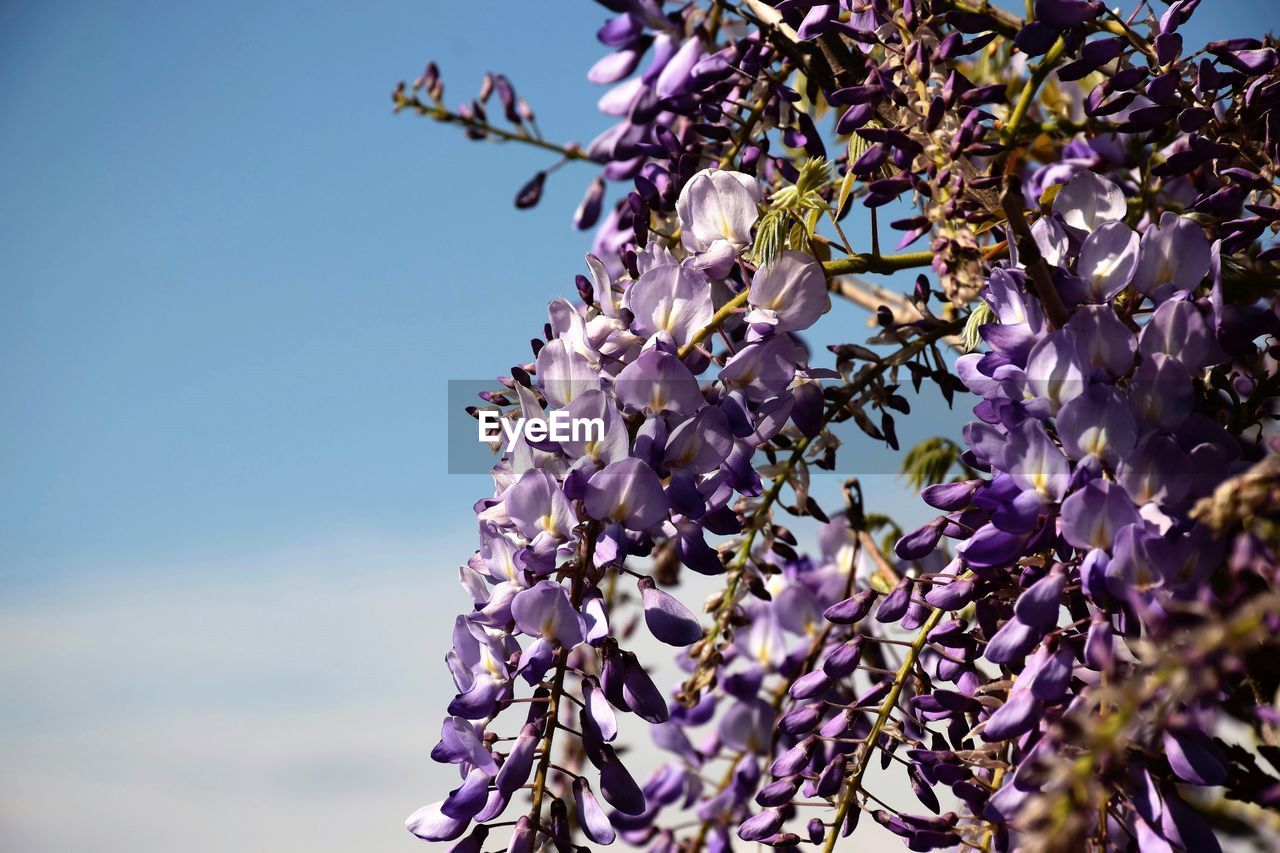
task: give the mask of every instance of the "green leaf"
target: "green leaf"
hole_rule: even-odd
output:
[[[962,334],[962,348],[965,353],[971,352],[976,349],[981,340],[979,331],[981,326],[990,323],[998,323],[998,319],[990,306],[985,300],[979,299],[969,316]]]

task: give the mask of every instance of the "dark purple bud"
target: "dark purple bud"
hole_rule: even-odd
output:
[[[949,583],[931,585],[930,589],[924,595],[925,601],[932,606],[939,609],[949,611],[959,610],[967,605],[973,598],[974,586],[972,582],[965,580],[953,580]]]
[[[545,172],[540,171],[525,185],[518,192],[515,199],[515,205],[517,209],[528,209],[537,205],[541,198],[546,176]]]
[[[927,112],[924,128],[926,132],[931,133],[938,128],[946,112],[946,102],[939,96],[935,96],[931,101]]]
[[[875,600],[877,593],[874,589],[866,589],[845,600],[831,606],[824,611],[824,618],[835,624],[850,625],[859,621],[866,616]]]
[[[597,32],[597,39],[603,44],[610,47],[623,47],[644,33],[645,25],[642,19],[629,13],[624,13],[607,21]]]
[[[848,134],[859,128],[863,127],[873,116],[875,111],[874,105],[869,103],[854,104],[841,116],[836,125],[836,132],[840,134]]]
[[[645,622],[653,636],[661,642],[678,647],[687,647],[700,639],[703,633],[696,617],[687,608],[671,595],[662,590],[657,589],[652,578],[639,579],[638,586],[642,594]]]
[[[844,755],[837,755],[822,771],[815,785],[815,793],[820,797],[830,797],[836,795],[845,779],[846,759]]]
[[[484,843],[487,839],[489,832],[489,827],[478,824],[466,838],[460,840],[448,849],[447,853],[482,853]]]
[[[790,690],[790,694],[794,699],[801,700],[810,699],[825,694],[830,687],[831,683],[830,677],[820,669],[806,674],[795,681]]]
[[[582,713],[587,725],[593,728],[602,741],[613,741],[618,733],[616,718],[613,709],[595,676],[584,676],[582,683],[583,701],[584,707]]]
[[[982,481],[978,480],[960,482],[935,484],[925,488],[921,493],[922,499],[928,504],[933,507],[946,512],[958,511],[968,507],[972,496]]]
[[[1159,63],[1166,65],[1172,62],[1181,52],[1183,44],[1182,36],[1176,33],[1164,33],[1157,36],[1154,42],[1154,46]]]
[[[806,830],[807,837],[811,844],[818,845],[822,843],[825,837],[826,827],[820,818],[813,818],[807,823]]]
[[[1056,567],[1050,574],[1038,581],[1020,595],[1014,607],[1015,616],[1024,624],[1044,631],[1056,625],[1062,595],[1066,585],[1066,576],[1064,571]]]
[[[921,804],[936,814],[940,811],[941,805],[936,795],[917,767],[913,765],[908,767],[908,775],[914,793]]]
[[[927,556],[934,551],[946,525],[946,518],[938,518],[899,539],[894,548],[895,552],[900,559],[907,560],[916,560]]]
[[[1146,78],[1150,72],[1145,66],[1134,66],[1120,71],[1106,81],[1102,88],[1110,87],[1110,91],[1127,91],[1134,88]],[[1127,104],[1133,98],[1131,98],[1123,103]]]
[[[603,691],[612,707],[625,711],[631,710],[623,690],[623,682],[626,670],[626,662],[620,654],[606,652],[600,678]]]
[[[878,143],[869,147],[852,165],[851,170],[855,175],[867,175],[879,169],[888,159],[889,150],[887,146]]]
[[[876,85],[869,85],[865,86],[852,86],[845,88],[838,88],[835,92],[831,92],[831,106],[851,106],[855,104],[866,104],[871,101],[877,100],[884,92],[883,88]]]
[[[771,765],[770,772],[774,777],[783,777],[792,776],[802,771],[808,764],[817,742],[813,737],[809,737],[789,749],[777,757]]]
[[[1005,83],[999,83],[973,88],[963,93],[959,99],[960,103],[970,107],[1004,100],[1007,87]]]
[[[1023,52],[1032,57],[1040,56],[1046,53],[1056,41],[1058,34],[1054,28],[1043,22],[1037,20],[1028,24],[1021,29],[1015,39],[1015,45]]]
[[[1174,72],[1168,72],[1156,76],[1149,81],[1145,90],[1147,97],[1158,104],[1168,104],[1177,93],[1177,85],[1180,79],[1178,74]]]
[[[887,677],[874,685],[855,700],[856,707],[863,707],[876,704],[888,694],[894,683],[893,677]]]
[[[504,796],[509,797],[528,781],[539,739],[538,729],[530,724],[526,724],[500,769],[496,778],[497,788]]]
[[[598,177],[592,181],[575,213],[573,221],[574,227],[580,230],[585,230],[594,226],[598,222],[605,190],[605,183],[602,178]]]
[[[615,839],[615,831],[596,799],[584,777],[578,777],[573,784],[573,794],[578,821],[584,833],[592,842],[603,845],[610,845]]]
[[[1096,618],[1091,625],[1086,638],[1083,655],[1085,665],[1096,671],[1106,670],[1114,660],[1113,633],[1109,621],[1105,618]]]
[[[824,703],[815,703],[792,709],[785,714],[778,720],[778,729],[787,735],[798,735],[805,734],[813,730],[821,720],[821,713],[824,707]]]
[[[1280,62],[1274,49],[1270,48],[1233,51],[1229,50],[1214,52],[1218,59],[1225,64],[1239,71],[1250,74],[1264,74],[1276,68]]]
[[[825,738],[843,737],[852,727],[858,718],[853,711],[846,709],[841,711],[824,723],[818,733]]]
[[[823,663],[822,667],[824,672],[833,679],[842,679],[854,672],[859,664],[865,642],[865,637],[860,635],[836,648],[829,653]]]
[[[1209,737],[1197,729],[1187,727],[1167,730],[1162,739],[1166,755],[1174,772],[1179,778],[1196,785],[1207,786],[1221,785],[1226,779],[1227,772],[1217,748]]]
[[[605,800],[624,814],[639,815],[646,810],[645,796],[626,768],[618,758],[612,748],[606,747],[601,751],[600,784],[601,793]]]
[[[1009,620],[997,630],[988,643],[985,652],[985,657],[993,663],[1002,664],[1024,659],[1043,634],[1015,618]]]
[[[537,832],[531,820],[526,814],[517,819],[506,853],[532,853]]]
[[[954,58],[959,52],[959,50],[963,43],[963,34],[958,31],[951,33],[941,40],[934,50],[933,55],[934,62],[942,62]]]
[[[1073,661],[1073,657],[1069,649],[1064,647],[1052,652],[1043,653],[1043,658],[1033,672],[1031,662],[1020,678],[1030,680],[1030,690],[1037,699],[1047,702],[1055,702],[1062,698],[1068,689]]]
[[[447,817],[459,820],[469,821],[482,810],[488,799],[491,776],[478,768],[473,768],[467,775],[461,785],[450,793],[441,806],[441,812]]]
[[[755,798],[757,804],[763,807],[782,807],[793,799],[803,779],[797,775],[780,779],[760,789]]]
[[[990,742],[1012,739],[1033,730],[1038,718],[1039,704],[1034,695],[1028,690],[1014,690],[1006,703],[993,713],[982,733],[983,739]]]
[[[1193,133],[1210,123],[1213,117],[1213,110],[1199,106],[1190,106],[1178,114],[1178,129],[1185,133]]]
[[[669,709],[663,695],[656,687],[643,667],[638,662],[633,655],[629,655],[623,680],[623,694],[630,709],[644,720],[655,724],[665,722],[669,719]]]
[[[1036,0],[1034,7],[1035,19],[1060,32],[1079,25],[1096,17],[1101,10],[1100,5],[1084,0]]]
[[[738,830],[738,837],[745,841],[760,841],[776,834],[782,825],[783,819],[779,811],[775,809],[766,809],[742,823]]]
[[[520,124],[521,118],[516,107],[516,94],[513,86],[505,75],[498,74],[493,77],[494,89],[503,105],[506,118],[513,124]]]
[[[911,602],[912,582],[909,577],[903,577],[895,587],[880,603],[876,611],[875,620],[884,623],[890,623],[898,621],[906,612]]]

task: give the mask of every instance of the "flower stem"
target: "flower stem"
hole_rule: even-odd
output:
[[[907,680],[927,642],[927,635],[939,622],[945,610],[934,609],[919,630],[894,678],[894,684],[882,702],[870,733],[859,753],[856,767],[848,779],[839,801],[836,814],[823,848],[823,853],[832,853],[846,820],[851,805],[864,776],[872,753]]]
[[[823,263],[824,270],[829,277],[833,276],[866,273],[888,274],[906,269],[926,267],[933,263],[935,256],[932,251],[883,256],[872,254],[859,254]]]
[[[556,667],[549,693],[545,733],[540,747],[541,755],[534,779],[532,790],[532,802],[529,818],[536,825],[541,825],[541,810],[549,770],[552,766],[552,749],[555,732],[560,727],[558,721],[568,664],[570,649],[562,647],[557,652]],[[569,564],[566,568],[572,567],[571,601],[575,610],[580,610],[584,591],[584,579],[587,568],[593,558],[596,530],[596,524],[588,524],[582,535],[575,564]]]
[[[472,117],[461,115],[439,105],[424,102],[415,95],[410,97],[397,95],[395,109],[412,108],[416,113],[444,123],[457,124],[502,140],[522,143],[558,154],[567,160],[592,160],[589,156],[578,147],[563,146],[523,133],[508,131]]]

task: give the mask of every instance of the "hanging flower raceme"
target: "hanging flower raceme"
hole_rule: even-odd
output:
[[[1273,744],[1279,724],[1268,667],[1280,632],[1276,376],[1280,126],[1280,60],[1270,36],[1185,46],[1183,28],[1199,0],[1126,16],[1091,0],[1037,0],[1027,22],[990,4],[853,2],[688,3],[618,0],[596,37],[611,51],[588,71],[611,126],[587,145],[551,143],[505,75],[487,75],[475,100],[450,110],[438,67],[396,90],[395,105],[462,128],[470,139],[526,143],[558,158],[517,192],[517,207],[534,207],[561,165],[593,169],[573,224],[598,231],[571,297],[552,301],[531,358],[480,397],[505,422],[567,416],[599,427],[564,440],[518,431],[493,470],[494,493],[476,503],[479,547],[459,573],[468,608],[455,619],[446,663],[455,683],[431,757],[459,774],[453,791],[408,818],[414,835],[477,853],[499,841],[516,851],[624,843],[663,852],[814,845],[829,853],[869,818],[911,848],[1215,850],[1226,824],[1271,840],[1261,810],[1277,805]],[[904,532],[845,483],[845,509],[835,514],[813,474],[860,455],[864,439],[898,449],[895,418],[912,414],[906,380],[973,409],[974,422],[903,461],[932,517]],[[811,350],[806,338],[834,327],[833,293],[873,312],[872,339]],[[906,294],[855,278],[931,267]],[[686,568],[717,586],[701,608],[677,595]],[[681,684],[665,684],[643,650],[674,647]],[[895,253],[881,252],[882,222],[902,234]]]

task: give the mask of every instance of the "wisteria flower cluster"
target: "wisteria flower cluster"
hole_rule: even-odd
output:
[[[1280,844],[1280,455],[1278,451],[1280,58],[1270,35],[1188,47],[1181,32],[1199,0],[1124,16],[1092,0],[1034,0],[1027,20],[971,0],[844,0],[836,2],[601,0],[611,13],[597,37],[611,51],[588,71],[614,124],[589,145],[551,143],[505,75],[486,75],[476,99],[450,110],[437,66],[393,93],[396,107],[461,127],[469,138],[532,145],[560,158],[518,190],[516,207],[535,207],[551,172],[573,162],[597,166],[573,222],[597,235],[569,297],[553,300],[529,362],[516,365],[470,411],[531,420],[561,412],[604,425],[590,440],[517,439],[493,467],[494,494],[475,503],[480,545],[458,574],[469,603],[456,620],[446,661],[456,686],[430,757],[457,769],[458,786],[408,818],[411,833],[456,851],[572,849],[618,843],[658,851],[730,850],[746,845],[831,850],[870,821],[912,849],[1206,851],[1245,837],[1264,847]],[[962,435],[938,437],[904,454],[904,470],[936,517],[910,532],[866,503],[856,479],[843,482],[844,506],[821,506],[810,485],[868,441],[898,449],[896,419],[912,416],[905,383],[974,412]],[[870,311],[874,335],[813,350],[807,339],[834,329],[833,295]],[[706,602],[680,600],[686,570],[718,586]],[[672,646],[679,684],[657,677],[651,649]],[[891,253],[881,252],[881,216],[899,236]],[[846,233],[858,220],[870,229],[859,251]],[[833,427],[847,421],[860,438],[843,444]]]

